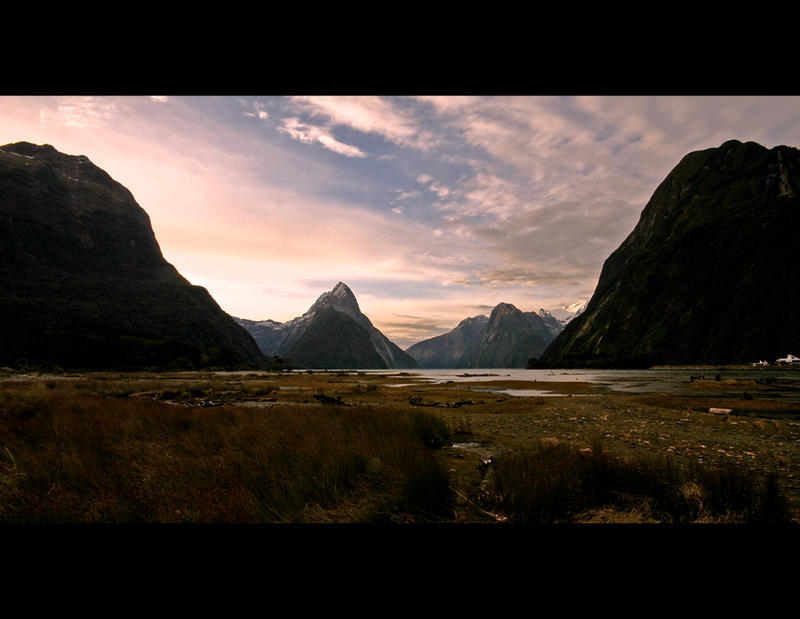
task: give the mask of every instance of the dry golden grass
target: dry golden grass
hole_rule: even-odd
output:
[[[119,384],[71,381],[3,384],[0,390],[0,522],[299,522],[343,518],[359,521],[426,520],[448,517],[452,501],[445,477],[430,452],[448,432],[435,418],[390,408],[298,406],[263,408],[228,406],[200,407],[168,404],[155,397],[127,397]],[[160,393],[208,396],[206,385],[171,385]]]
[[[0,384],[0,522],[430,522],[477,522],[513,520],[510,507],[478,502],[486,487],[481,456],[450,447],[455,441],[471,441],[503,453],[519,452],[538,444],[584,449],[598,436],[615,453],[637,456],[669,452],[689,462],[719,463],[735,455],[763,475],[776,467],[791,482],[796,465],[790,446],[798,436],[797,425],[787,418],[707,414],[708,397],[597,395],[587,383],[484,382],[429,384],[414,377],[353,372],[231,373],[179,372],[159,374],[92,374],[28,377],[10,374]],[[616,504],[576,506],[569,522],[650,523],[654,518],[651,501],[634,493]],[[522,398],[473,389],[555,388],[565,396]],[[784,412],[786,404],[757,399],[736,401],[768,414]],[[698,521],[718,521],[729,517],[704,510],[693,511]],[[697,498],[689,482],[677,486],[685,504]]]

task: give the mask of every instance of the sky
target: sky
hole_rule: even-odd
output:
[[[591,298],[605,258],[631,233],[654,190],[687,152],[718,146],[729,139],[800,147],[800,96],[301,96],[174,96],[156,93],[151,96],[0,96],[0,145],[20,141],[48,144],[69,155],[84,155],[128,189],[148,215],[165,259],[193,284],[205,287],[226,312],[241,319],[286,321],[304,313],[322,293],[344,281],[374,325],[402,348],[453,329],[463,318],[485,314],[502,301],[525,311],[552,310]]]

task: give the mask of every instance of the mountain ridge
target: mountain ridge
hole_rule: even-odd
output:
[[[570,323],[533,365],[537,367],[648,367],[658,364],[711,363],[715,364],[748,363],[761,358],[774,358],[800,345],[800,327],[792,309],[800,303],[800,265],[792,256],[800,221],[800,150],[783,145],[768,149],[754,142],[728,141],[720,146],[686,154],[657,187],[630,234],[605,262],[595,291],[583,313]]]
[[[83,155],[66,155],[51,146],[20,142],[0,147],[0,326],[0,364],[15,367],[30,365],[85,369],[130,369],[176,367],[262,367],[264,359],[250,335],[219,307],[206,289],[189,283],[163,256],[146,212],[137,204],[131,192]]]
[[[481,315],[464,319],[451,331],[417,343],[406,349],[422,368],[474,368],[525,367],[531,356],[539,356],[564,325],[543,309],[538,312],[523,312],[511,304],[501,302],[493,308],[490,316]]]

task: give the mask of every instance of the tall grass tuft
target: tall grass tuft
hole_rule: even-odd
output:
[[[451,435],[450,426],[441,418],[433,414],[421,412],[416,412],[411,415],[414,429],[417,435],[423,443],[430,447],[437,448],[441,447],[447,442]]]
[[[41,383],[0,385],[0,522],[178,522],[233,523],[342,521],[353,522],[417,522],[445,518],[452,503],[446,472],[432,455],[432,446],[443,439],[445,430],[437,421],[386,407],[235,407],[189,408],[141,398],[105,397],[66,382],[49,387]]]
[[[493,511],[505,513],[512,522],[547,524],[591,520],[588,515],[597,511],[645,514],[648,521],[674,523],[714,522],[791,523],[791,511],[774,474],[763,479],[735,467],[713,468],[696,465],[680,465],[672,458],[648,455],[632,458],[625,458],[608,453],[597,442],[589,452],[566,444],[541,443],[535,448],[501,455],[496,459],[496,490],[482,501]]]

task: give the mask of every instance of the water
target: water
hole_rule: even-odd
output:
[[[571,370],[486,369],[426,369],[404,370],[363,370],[359,372],[381,374],[401,377],[418,376],[432,383],[493,381],[498,380],[514,380],[548,382],[589,382],[597,385],[604,391],[638,394],[663,393],[678,395],[698,395],[703,392],[691,384],[697,380],[714,381],[737,380],[757,382],[760,387],[746,393],[755,398],[777,398],[800,403],[800,368],[781,368],[776,366],[763,368],[682,368],[678,369],[666,368],[639,370]],[[498,390],[510,395],[527,396],[556,395],[539,389]],[[743,388],[727,389],[721,387],[713,389],[713,394],[718,397],[726,396],[741,397]]]

